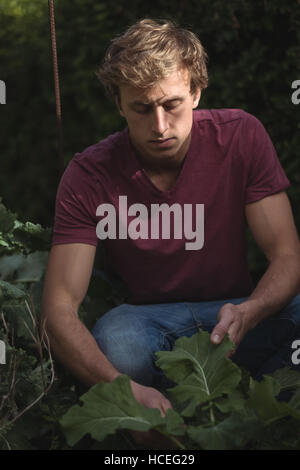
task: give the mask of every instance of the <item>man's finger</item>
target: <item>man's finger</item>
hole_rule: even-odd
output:
[[[228,332],[231,326],[234,321],[234,317],[232,309],[234,307],[233,305],[229,303],[222,306],[219,312],[219,321],[215,327],[214,328],[211,334],[211,341],[215,344],[219,344],[224,338]]]
[[[231,341],[235,343],[235,345],[237,344],[240,332],[241,325],[239,321],[238,323],[237,321],[231,324],[228,330],[229,337]]]
[[[211,334],[211,341],[216,344],[219,344],[224,338],[228,332],[229,329],[232,323],[232,320],[228,318],[222,318],[217,324],[214,328]]]
[[[160,409],[162,416],[165,418],[167,411],[167,410],[172,408],[172,406],[169,400],[165,399],[167,400],[165,401],[161,404]]]

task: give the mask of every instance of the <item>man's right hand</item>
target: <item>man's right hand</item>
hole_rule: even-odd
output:
[[[156,389],[148,386],[144,386],[135,382],[132,380],[130,380],[131,388],[135,398],[142,405],[148,408],[158,408],[162,416],[165,417],[166,413],[168,409],[172,408],[170,401],[160,392]]]
[[[144,386],[131,380],[130,382],[133,394],[138,402],[142,405],[148,408],[158,408],[162,416],[165,417],[168,409],[172,408],[170,401],[160,392],[154,388],[148,386]],[[148,432],[132,431],[131,429],[130,433],[137,444],[146,446],[146,448],[150,447],[156,449],[175,449],[178,447],[169,438],[154,430],[146,431]]]

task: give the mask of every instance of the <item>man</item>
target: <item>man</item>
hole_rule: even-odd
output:
[[[87,385],[114,380],[121,372],[130,375],[133,394],[139,402],[148,407],[156,407],[164,414],[171,404],[161,391],[167,386],[164,375],[155,367],[155,352],[162,349],[171,350],[177,337],[195,334],[199,326],[211,332],[211,341],[219,344],[227,333],[235,344],[232,358],[258,376],[290,362],[292,340],[298,336],[300,322],[300,245],[289,202],[285,191],[289,184],[268,135],[260,122],[243,110],[196,110],[202,92],[207,86],[206,53],[195,35],[170,23],[142,20],[112,42],[98,76],[112,96],[128,127],[76,155],[67,167],[58,189],[53,243],[48,262],[43,299],[43,318],[53,351],[60,361]],[[115,308],[99,319],[91,333],[79,320],[77,312],[89,286],[97,243],[103,244],[111,270],[121,278],[131,293],[127,303]],[[268,269],[255,288],[248,271],[245,237],[246,223],[269,261]]]

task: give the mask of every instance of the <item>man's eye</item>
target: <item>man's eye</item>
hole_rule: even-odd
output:
[[[147,105],[143,106],[139,106],[134,108],[134,111],[139,114],[147,114],[151,113],[153,109],[152,106],[148,106]],[[179,106],[181,102],[177,101],[172,102],[166,103],[162,105],[165,111],[169,111],[173,110]]]
[[[178,107],[180,103],[178,102],[174,102],[172,103],[167,103],[164,105],[164,109],[168,111],[172,110]]]
[[[139,107],[141,108],[136,108],[135,111],[136,112],[140,114],[146,114],[150,112],[151,108],[147,107]]]

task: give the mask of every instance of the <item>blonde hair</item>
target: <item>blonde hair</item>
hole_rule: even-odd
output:
[[[149,88],[155,86],[157,82],[170,76],[174,71],[184,68],[188,70],[190,75],[190,91],[193,95],[198,88],[203,89],[208,86],[208,79],[206,63],[208,57],[200,41],[193,32],[179,27],[171,21],[158,22],[150,19],[143,19],[132,26],[123,34],[113,39],[106,53],[102,66],[96,74],[110,96],[114,98],[119,96],[119,85],[125,84],[140,88]]]

